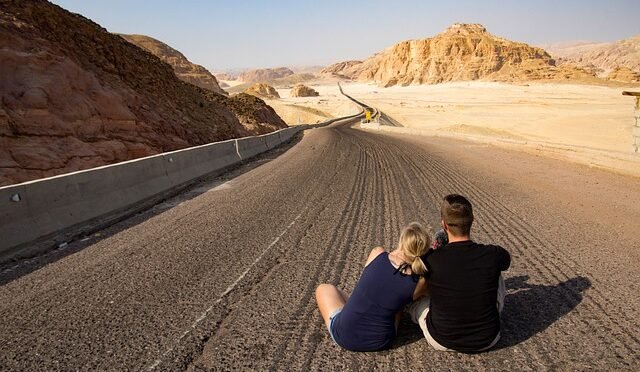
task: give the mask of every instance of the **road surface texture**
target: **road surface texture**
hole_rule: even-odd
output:
[[[366,132],[345,123],[306,131],[296,143],[235,170],[221,178],[201,182],[183,194],[87,238],[40,257],[3,266],[0,278],[0,370],[411,370],[640,370],[640,319],[640,181],[595,169],[477,144],[444,139]],[[394,348],[376,353],[352,353],[333,345],[315,305],[314,290],[322,282],[334,283],[349,291],[354,287],[370,249],[379,244],[392,249],[403,225],[416,219],[437,227],[439,202],[444,195],[455,191],[468,196],[474,205],[476,220],[472,232],[475,241],[500,243],[510,251],[514,262],[506,275],[508,294],[503,315],[503,337],[494,350],[474,355],[433,351],[405,315]]]

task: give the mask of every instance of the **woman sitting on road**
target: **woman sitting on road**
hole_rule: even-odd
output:
[[[426,281],[423,276],[426,272],[426,268],[420,257],[427,252],[430,245],[430,237],[421,225],[414,222],[403,229],[396,249],[389,253],[380,247],[374,248],[369,255],[362,274],[350,297],[342,291],[330,284],[321,284],[316,290],[316,299],[320,312],[332,338],[340,346],[351,351],[373,351],[388,348],[397,334],[397,329],[404,306],[426,293]]]

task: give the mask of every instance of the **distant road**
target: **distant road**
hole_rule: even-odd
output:
[[[306,131],[298,143],[250,163],[218,179],[202,183],[183,194],[91,237],[43,257],[6,266],[0,275],[0,370],[208,370],[426,370],[433,369],[470,370],[496,369],[501,370],[640,370],[640,273],[637,267],[640,257],[640,180],[482,145],[428,137],[402,136],[361,131],[344,122]],[[476,218],[473,233],[476,241],[501,243],[513,254],[513,265],[508,274],[503,337],[495,351],[477,355],[436,352],[429,348],[418,330],[405,317],[394,349],[377,353],[350,353],[335,347],[321,321],[312,295],[320,282],[332,282],[350,291],[355,285],[369,250],[378,244],[392,249],[403,225],[416,219],[437,226],[439,199],[451,192],[463,193],[473,201]]]

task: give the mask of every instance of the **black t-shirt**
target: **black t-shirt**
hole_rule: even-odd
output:
[[[500,319],[496,304],[498,284],[500,272],[509,268],[511,259],[509,253],[500,246],[478,244],[471,241],[451,243],[429,254],[425,261],[426,265],[429,270],[428,283],[431,299],[429,312],[427,316],[427,325],[430,335],[442,346],[462,352],[473,352],[488,346],[495,338],[500,330]]]

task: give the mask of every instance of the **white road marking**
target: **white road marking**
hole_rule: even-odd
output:
[[[176,345],[181,341],[204,320],[217,304],[221,302],[225,296],[231,292],[244,278],[249,272],[264,256],[288,231],[291,227],[295,225],[296,221],[301,217],[302,213],[299,213],[294,219],[262,252],[233,283],[227,287],[210,307],[206,309],[180,337],[176,341],[173,346],[163,353],[161,357],[155,360],[153,364],[149,366],[148,370],[153,370],[161,364],[161,359],[165,357],[174,350]]]

